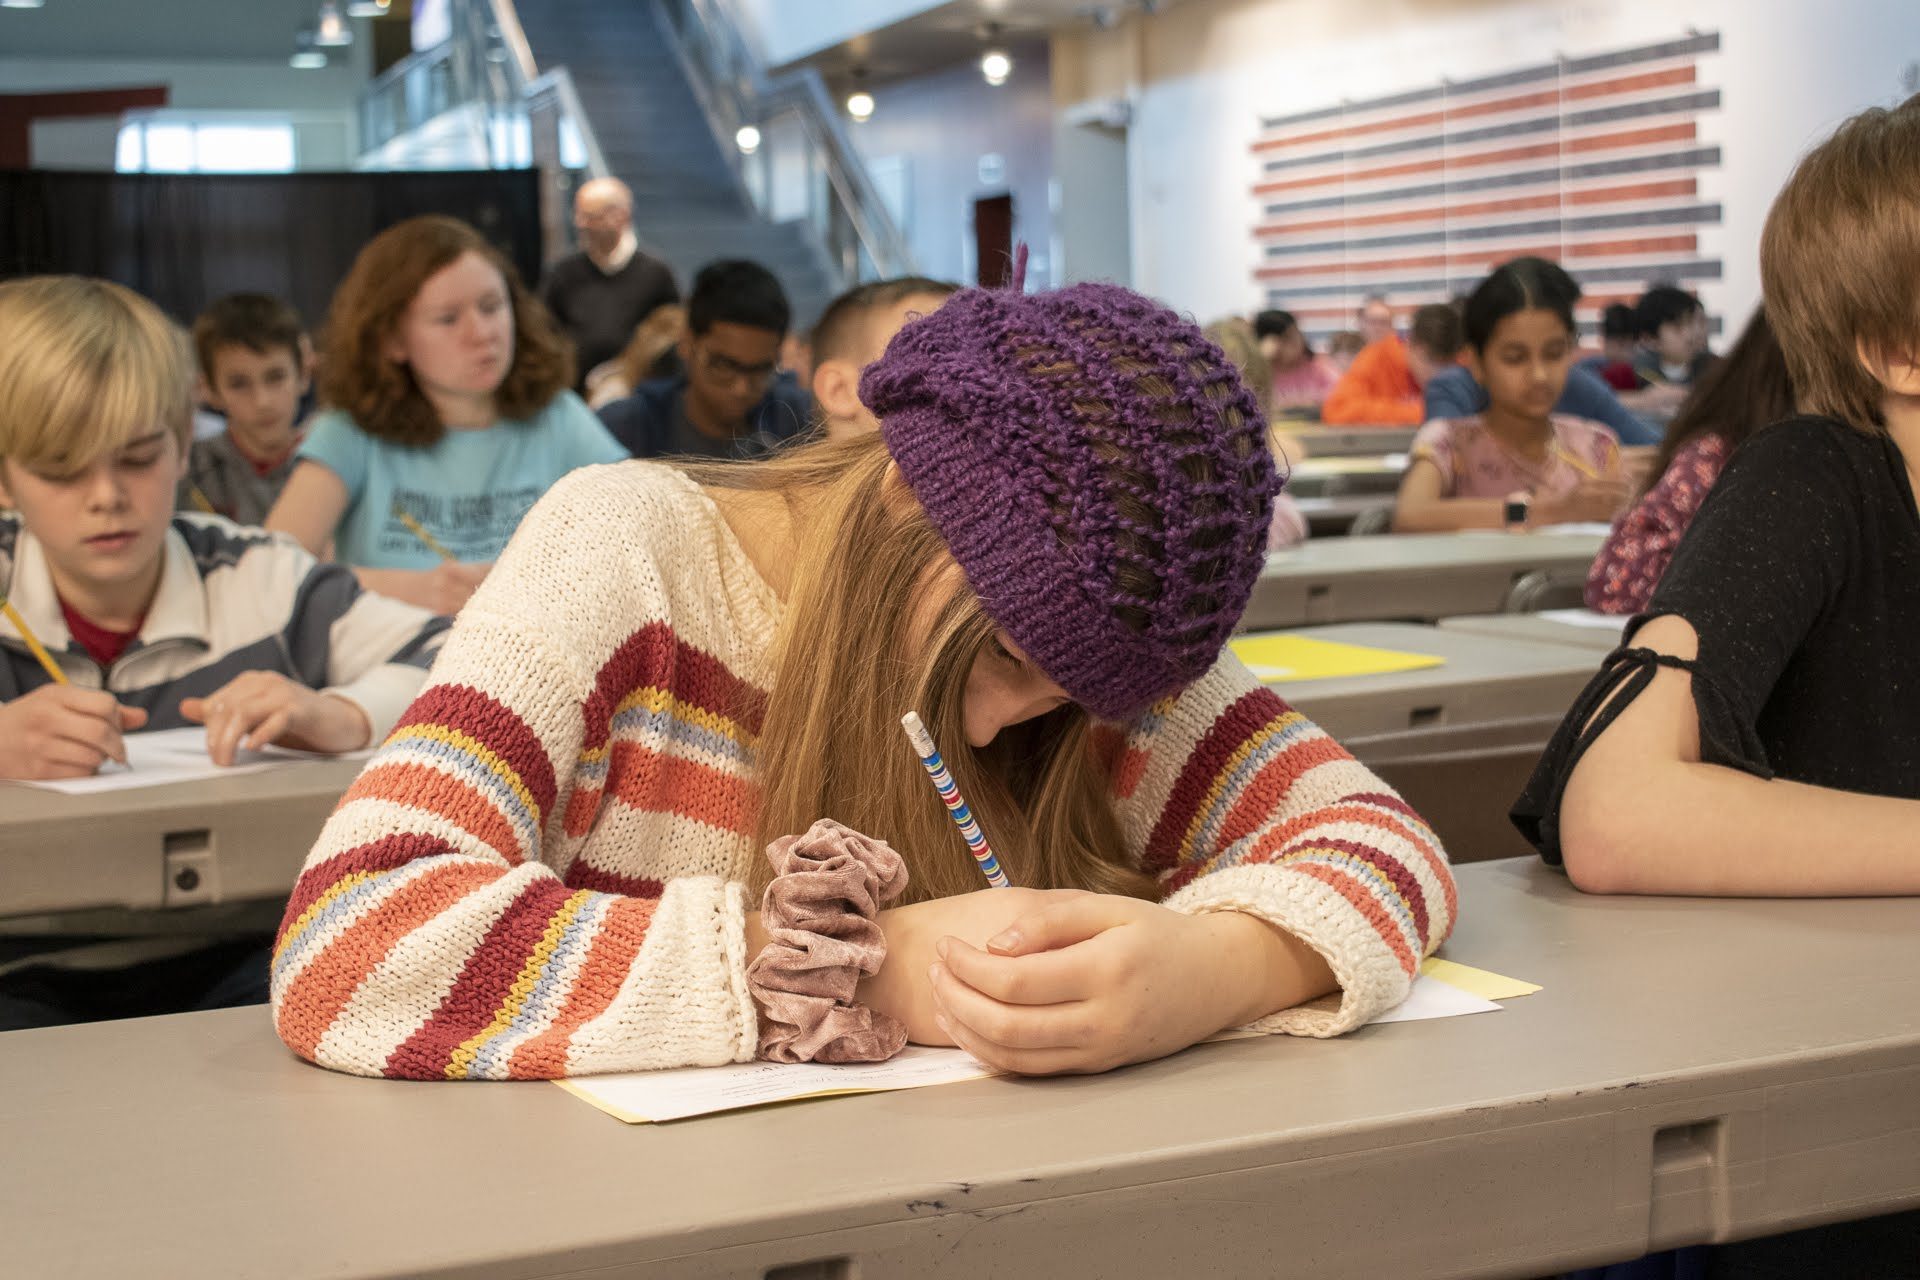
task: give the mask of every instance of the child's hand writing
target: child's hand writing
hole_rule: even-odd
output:
[[[422,598],[417,602],[438,615],[451,616],[458,613],[485,578],[491,567],[489,563],[470,563],[445,561],[422,574]]]
[[[1050,905],[1090,895],[1074,890],[1051,891],[1012,888],[983,890],[882,911],[877,918],[887,936],[887,957],[880,972],[859,984],[859,1002],[902,1021],[914,1043],[945,1046],[955,1042],[936,1025],[933,996],[927,978],[929,968],[937,959],[936,945],[944,938],[956,937],[984,947],[986,940]]]
[[[41,780],[90,776],[108,759],[125,763],[124,732],[140,728],[149,720],[146,710],[120,705],[111,693],[51,683],[0,705],[0,779]]]
[[[218,765],[231,765],[239,749],[256,750],[271,743],[328,754],[357,750],[367,745],[372,730],[364,711],[344,698],[311,690],[275,672],[245,672],[207,698],[189,698],[181,702],[181,713],[186,719],[207,725],[208,756]]]
[[[1218,1032],[1326,993],[1338,985],[1322,959],[1306,944],[1249,915],[1229,911],[1190,916],[1133,898],[1085,893],[1023,916],[982,950],[957,937],[942,938],[929,975],[937,1025],[980,1061],[1004,1071],[1033,1075],[1091,1073],[1171,1054]]]
[[[1623,479],[1586,479],[1564,497],[1554,501],[1536,504],[1536,524],[1610,521],[1624,509],[1630,496],[1629,484]]]

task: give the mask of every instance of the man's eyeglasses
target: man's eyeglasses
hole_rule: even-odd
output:
[[[777,366],[773,363],[742,364],[721,353],[710,351],[702,351],[701,356],[706,372],[713,378],[727,382],[764,387],[772,381],[777,371]]]

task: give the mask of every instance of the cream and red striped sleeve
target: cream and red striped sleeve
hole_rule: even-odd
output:
[[[674,541],[676,510],[621,466],[576,473],[539,503],[454,626],[424,688],[330,817],[297,882],[276,940],[270,981],[275,1028],[293,1051],[324,1066],[361,1075],[438,1079],[540,1078],[751,1059],[757,1019],[746,988],[743,890],[721,875],[750,811],[738,682],[675,622],[698,628],[703,619],[671,618],[673,597],[654,558],[622,547],[609,530],[650,528]]]
[[[1111,743],[1116,804],[1131,850],[1161,882],[1165,906],[1190,913],[1226,910],[1246,911],[1309,943],[1327,959],[1343,991],[1335,1012],[1309,1006],[1277,1012],[1255,1025],[1262,1030],[1329,1038],[1353,1029],[1404,1000],[1421,961],[1444,941],[1455,920],[1456,889],[1446,856],[1432,830],[1397,794],[1324,732],[1262,684],[1230,653],[1225,653],[1203,678],[1125,727],[1124,741]]]

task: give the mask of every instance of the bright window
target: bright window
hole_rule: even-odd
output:
[[[127,121],[121,128],[116,147],[116,168],[122,172],[206,173],[291,172],[295,167],[294,126],[284,121],[200,120],[145,116]]]

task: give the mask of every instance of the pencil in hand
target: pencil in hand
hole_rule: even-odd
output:
[[[936,791],[956,825],[991,888],[1008,888],[1010,883],[978,824],[957,788],[936,746],[917,713],[909,712],[902,717],[902,724]]]
[[[396,502],[393,507],[393,514],[422,544],[444,561],[449,562],[457,562],[457,558],[445,545],[440,542],[410,513],[405,510]]]
[[[0,596],[0,610],[24,642],[29,650],[54,683],[62,685],[70,683],[66,676],[6,596]]]

